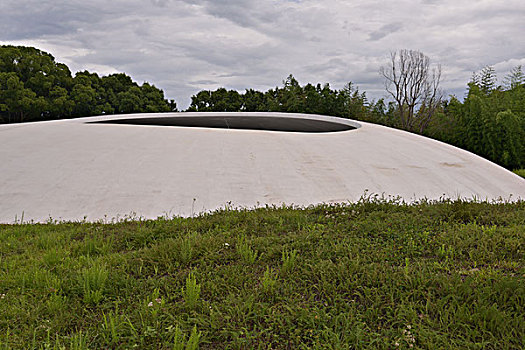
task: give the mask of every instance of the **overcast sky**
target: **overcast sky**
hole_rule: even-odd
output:
[[[222,87],[243,91],[247,88],[263,90],[279,85],[291,72],[301,84],[327,82],[339,89],[350,80],[371,98],[383,97],[384,86],[378,72],[381,65],[387,64],[390,51],[407,48],[421,51],[443,67],[443,87],[446,93],[462,97],[471,74],[487,65],[494,66],[500,79],[514,66],[525,65],[525,0],[382,0],[84,0],[0,0],[0,43],[34,46],[50,53],[60,62],[66,63],[73,72],[86,69],[104,75],[123,71],[140,83],[147,81],[164,90],[166,97],[175,99],[181,108],[187,108],[191,95],[201,90]]]

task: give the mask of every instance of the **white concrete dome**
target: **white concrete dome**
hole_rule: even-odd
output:
[[[366,192],[388,196],[399,196],[409,202],[417,199],[462,198],[484,200],[513,200],[525,198],[525,180],[509,171],[473,154],[443,143],[413,134],[377,125],[326,116],[272,113],[171,113],[163,114],[116,115],[32,123],[0,125],[0,223],[11,223],[23,216],[24,220],[45,221],[51,218],[59,220],[95,220],[134,215],[147,218],[178,215],[186,216],[227,206],[253,207],[268,204],[283,204],[305,206],[311,204],[356,201]]]

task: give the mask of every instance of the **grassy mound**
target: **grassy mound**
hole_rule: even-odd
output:
[[[517,349],[525,347],[525,203],[499,204],[454,202],[426,203],[410,206],[366,200],[354,205],[342,206],[322,206],[306,209],[268,208],[251,211],[224,211],[195,218],[125,222],[111,224],[75,223],[0,225],[0,347],[15,348],[97,349],[101,348],[202,349],[228,348],[237,349],[365,348],[392,349],[426,348]]]

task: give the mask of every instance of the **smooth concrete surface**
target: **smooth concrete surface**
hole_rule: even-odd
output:
[[[24,221],[69,220],[108,220],[130,216],[152,218],[177,215],[188,216],[225,207],[249,207],[283,204],[305,206],[311,204],[356,201],[366,192],[400,197],[408,201],[420,199],[461,198],[484,200],[516,200],[525,198],[525,180],[493,163],[460,149],[426,138],[405,132],[371,124],[323,116],[269,113],[171,113],[163,114],[117,115],[32,123],[0,125],[0,223],[12,223],[23,216]],[[314,120],[345,124],[355,128],[347,131],[309,133],[193,127],[135,125],[91,122],[115,119],[179,117],[240,117],[289,118],[298,120]]]

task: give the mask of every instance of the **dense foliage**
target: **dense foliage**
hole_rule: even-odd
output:
[[[337,116],[338,117],[358,119],[366,112],[366,96],[350,83],[341,90],[332,90],[328,84],[321,86],[321,84],[300,86],[299,82],[291,75],[283,83],[283,88],[276,87],[265,92],[249,89],[242,93],[222,88],[212,91],[203,90],[192,97],[192,101],[188,111],[242,111],[249,112],[266,111],[275,112],[308,113]]]
[[[507,77],[505,86],[495,86],[495,79],[492,67],[488,67],[483,70],[479,79],[475,78],[469,84],[468,94],[463,102],[454,97],[444,106],[443,112],[434,119],[432,127],[427,130],[427,135],[473,152],[510,169],[516,169],[525,167],[525,80],[521,71],[521,67],[516,67]]]
[[[369,200],[346,206],[324,206],[302,210],[286,208],[220,212],[195,218],[125,222],[115,224],[85,223],[0,225],[0,349],[195,349],[199,344],[202,349],[523,349],[525,345],[525,264],[524,256],[525,203],[499,204],[455,202],[429,203],[408,206]]]
[[[104,114],[148,112],[163,112],[175,110],[176,106],[174,101],[168,101],[164,99],[163,91],[147,83],[140,86],[125,74],[121,73],[100,77],[95,73],[91,73],[87,71],[79,72],[73,77],[69,69],[65,64],[57,63],[52,55],[31,47],[0,46],[0,123],[18,122],[80,117]]]

